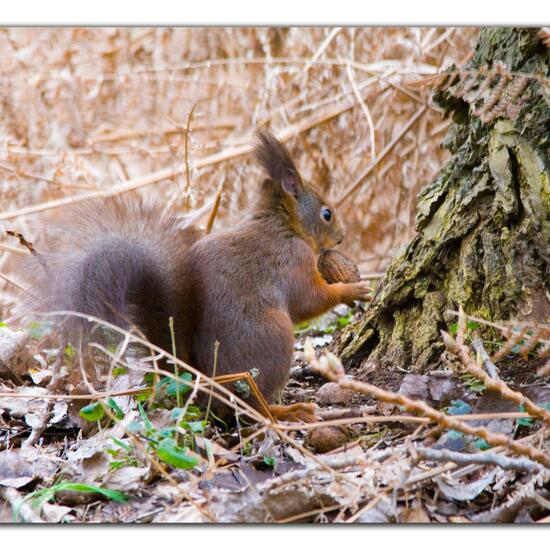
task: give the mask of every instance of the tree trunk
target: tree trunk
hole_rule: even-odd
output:
[[[550,315],[550,52],[535,29],[489,28],[481,31],[472,60],[460,69],[453,68],[438,83],[435,99],[447,114],[453,112],[453,123],[444,144],[454,154],[434,182],[424,188],[418,198],[416,235],[391,263],[376,297],[368,311],[345,331],[339,344],[341,357],[349,365],[396,365],[422,371],[437,360],[443,348],[439,332],[457,320],[449,311],[462,304],[466,312],[489,320],[514,318],[547,320]]]

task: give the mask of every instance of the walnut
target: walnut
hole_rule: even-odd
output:
[[[351,283],[360,281],[360,274],[357,265],[349,258],[343,254],[335,250],[324,250],[319,256],[317,264],[319,271],[325,280],[330,284],[338,282]]]
[[[344,445],[347,443],[349,434],[348,429],[344,426],[321,426],[310,430],[307,438],[307,442],[317,453],[325,453],[335,449]]]

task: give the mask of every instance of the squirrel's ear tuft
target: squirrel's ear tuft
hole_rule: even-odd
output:
[[[298,196],[301,180],[299,173],[295,166],[287,149],[272,133],[264,129],[259,129],[256,133],[255,155],[257,160],[269,177],[274,181],[280,184],[286,192],[296,197]]]

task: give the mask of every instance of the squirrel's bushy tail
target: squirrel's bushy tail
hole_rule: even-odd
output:
[[[38,247],[41,263],[32,258],[27,261],[26,271],[32,273],[29,280],[33,298],[24,305],[24,312],[37,311],[74,311],[96,317],[124,328],[137,327],[153,343],[169,348],[170,335],[167,319],[175,314],[175,262],[184,255],[185,251],[199,236],[199,232],[191,227],[180,229],[178,219],[163,215],[161,208],[146,203],[136,196],[114,196],[104,200],[90,200],[71,210],[60,223],[48,227],[46,244]],[[64,330],[69,332],[82,328],[86,323],[76,317],[66,316],[63,323]]]

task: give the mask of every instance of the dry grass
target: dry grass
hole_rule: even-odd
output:
[[[4,235],[4,230],[16,229],[33,241],[38,238],[35,222],[45,216],[62,216],[65,206],[13,217],[9,212],[91,192],[101,192],[129,181],[144,193],[156,195],[170,208],[200,207],[223,185],[224,193],[215,226],[220,227],[237,221],[251,200],[260,172],[246,155],[254,128],[265,123],[286,139],[305,175],[338,203],[348,234],[344,247],[368,272],[384,269],[392,252],[412,235],[417,190],[433,178],[447,155],[438,147],[449,125],[430,103],[431,90],[414,87],[414,83],[454,63],[460,64],[469,54],[478,30],[467,28],[0,28],[1,81],[0,160],[0,272],[8,275],[16,241]],[[8,314],[15,299],[12,284],[0,279],[0,319]],[[185,147],[187,122],[194,105],[188,142],[189,185],[186,178]],[[415,114],[418,119],[406,132],[402,130]],[[354,193],[344,195],[355,182]]]

